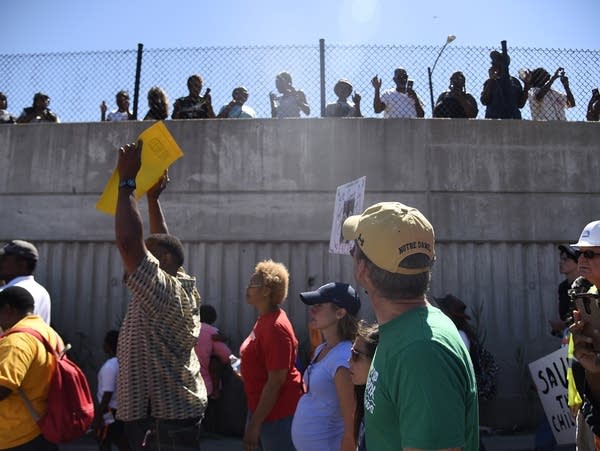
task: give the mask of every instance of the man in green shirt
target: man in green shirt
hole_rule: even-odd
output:
[[[467,350],[453,322],[439,310],[428,303],[425,295],[429,286],[431,268],[435,258],[433,226],[417,209],[395,202],[382,202],[367,208],[362,214],[347,218],[343,226],[343,238],[356,242],[352,254],[354,262],[354,275],[357,281],[369,294],[380,328],[380,341],[370,369],[365,392],[365,425],[367,449],[380,451],[391,450],[454,450],[475,451],[479,450],[477,388],[472,364]]]

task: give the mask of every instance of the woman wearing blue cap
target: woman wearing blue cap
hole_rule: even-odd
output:
[[[292,423],[292,439],[297,451],[313,450],[354,451],[356,447],[353,431],[353,419],[355,407],[354,388],[348,367],[351,353],[352,342],[357,330],[356,316],[360,308],[360,300],[353,287],[347,284],[335,282],[327,284],[312,292],[300,293],[300,300],[310,306],[310,325],[319,330],[325,341],[315,350],[313,358],[304,374],[305,394],[300,398]]]

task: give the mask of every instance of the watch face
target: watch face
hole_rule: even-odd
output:
[[[120,182],[119,187],[125,187],[136,188],[136,184],[135,179],[128,179]]]

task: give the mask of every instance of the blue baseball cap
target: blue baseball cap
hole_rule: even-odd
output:
[[[355,289],[349,284],[338,282],[332,282],[320,287],[314,291],[300,293],[300,300],[307,305],[312,305],[330,302],[339,307],[346,309],[347,312],[354,316],[359,312],[361,304],[360,299]]]

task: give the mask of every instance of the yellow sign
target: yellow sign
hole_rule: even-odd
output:
[[[162,121],[156,123],[141,133],[138,139],[143,141],[141,168],[136,177],[136,189],[135,194],[138,199],[150,189],[158,180],[167,168],[175,161],[183,156],[183,152]],[[118,191],[119,175],[116,168],[107,183],[101,196],[96,205],[96,209],[100,211],[115,216]]]

